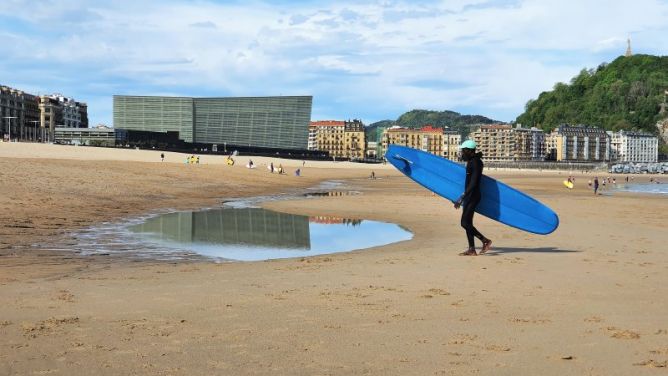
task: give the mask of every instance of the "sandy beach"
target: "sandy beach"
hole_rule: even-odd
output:
[[[553,209],[560,215],[560,228],[548,236],[530,235],[478,216],[475,225],[495,242],[493,251],[480,257],[459,257],[467,242],[452,204],[408,180],[390,166],[274,159],[238,156],[235,166],[226,166],[224,156],[202,156],[200,165],[184,165],[186,154],[166,153],[166,162],[160,162],[160,152],[0,142],[0,375],[463,375],[659,375],[668,372],[668,233],[668,200],[666,196],[623,193],[594,196],[585,183],[594,175],[576,174],[576,188],[568,191],[561,183],[568,173],[492,171],[486,173],[530,194]],[[341,181],[342,189],[362,192],[356,195],[275,201],[264,204],[266,208],[290,213],[376,220],[400,224],[414,233],[412,240],[346,253],[258,262],[164,261],[105,255],[84,256],[64,249],[52,250],[48,246],[90,226],[160,211],[218,207],[228,199],[295,192],[332,180]],[[270,163],[286,167],[286,175],[270,174],[265,167]],[[252,158],[258,169],[243,167]],[[649,176],[636,176],[636,181],[648,182]],[[302,168],[302,176],[294,176],[294,169]],[[380,179],[367,179],[372,170]]]

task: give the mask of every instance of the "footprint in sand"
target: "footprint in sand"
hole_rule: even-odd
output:
[[[634,366],[642,366],[654,368],[664,368],[668,367],[668,360],[662,362],[651,359],[636,363],[633,363]]]
[[[489,351],[502,352],[507,352],[511,350],[509,347],[501,345],[488,345],[484,348]]]
[[[610,332],[612,332],[611,336],[612,338],[621,339],[638,339],[640,338],[640,334],[629,330],[621,330],[617,328],[613,327],[609,327],[606,329]]]
[[[56,299],[59,300],[67,302],[72,303],[74,302],[74,295],[72,294],[67,290],[59,290]]]

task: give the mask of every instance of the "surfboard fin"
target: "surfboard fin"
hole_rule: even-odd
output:
[[[413,162],[402,156],[398,154],[396,154],[395,153],[394,158],[401,160],[410,165],[414,164],[413,163]]]

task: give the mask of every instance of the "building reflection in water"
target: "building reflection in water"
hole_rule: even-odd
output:
[[[166,251],[170,249],[187,250],[204,256],[230,260],[253,261],[281,258],[311,256],[321,254],[342,252],[373,247],[410,239],[412,234],[395,224],[364,220],[325,216],[316,216],[310,217],[276,212],[258,208],[227,208],[195,212],[185,212],[171,213],[148,219],[145,223],[132,226],[130,230],[145,238],[150,243],[155,243]]]
[[[327,216],[312,216],[308,218],[311,223],[326,224],[341,224],[353,226],[359,226],[363,220],[357,219],[349,219],[337,217]]]
[[[148,219],[145,223],[131,227],[132,231],[140,233],[149,233],[156,238],[183,243],[238,244],[253,246],[310,250],[309,217],[278,212],[257,208],[228,208],[194,212],[183,212],[171,213]]]

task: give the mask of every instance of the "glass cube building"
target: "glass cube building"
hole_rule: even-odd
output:
[[[114,128],[120,129],[155,132],[179,132],[179,139],[189,143],[238,145],[250,147],[307,150],[308,130],[312,106],[312,96],[248,97],[199,98],[181,97],[131,96],[115,95],[113,99],[113,110]]]

